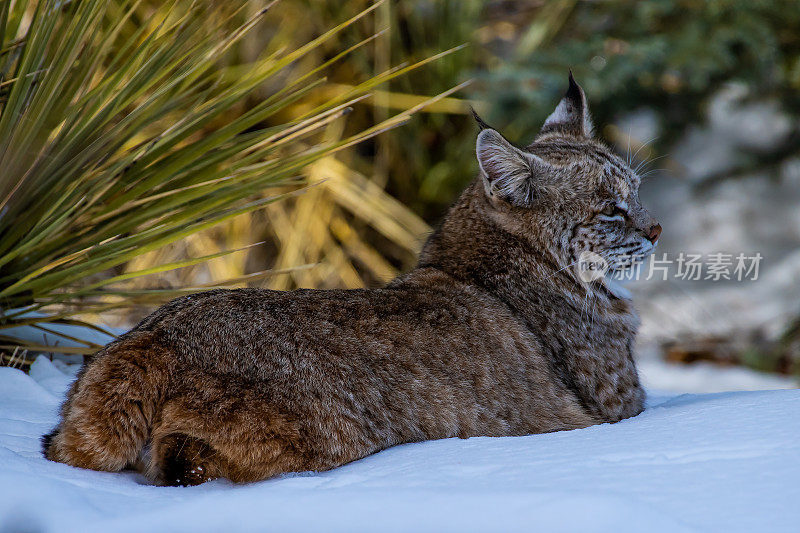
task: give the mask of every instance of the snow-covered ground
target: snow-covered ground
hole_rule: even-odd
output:
[[[650,394],[647,411],[631,420],[574,431],[514,438],[449,439],[395,447],[330,472],[295,475],[244,486],[217,481],[190,488],[148,487],[135,473],[114,474],[86,471],[47,461],[40,456],[38,438],[55,424],[57,409],[72,375],[69,367],[39,357],[29,375],[10,368],[0,368],[0,531],[609,531],[797,531],[800,518],[800,390],[734,392],[715,394]]]

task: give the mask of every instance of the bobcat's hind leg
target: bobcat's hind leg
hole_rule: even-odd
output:
[[[48,459],[88,469],[111,471],[118,471],[135,462],[149,435],[151,425],[166,387],[167,373],[163,364],[167,351],[148,333],[136,333],[109,345],[89,362],[72,386],[62,409],[62,418],[58,426],[50,433],[42,437],[43,453]]]
[[[160,417],[153,430],[150,462],[144,474],[154,483],[168,485],[192,485],[223,477],[235,482],[248,482],[261,480],[286,472],[314,469],[306,459],[297,424],[275,410],[265,397],[248,385],[238,383],[235,378],[227,377],[223,380],[212,375],[198,373],[197,380],[190,378],[187,382],[203,383],[202,387],[177,392],[163,407]]]

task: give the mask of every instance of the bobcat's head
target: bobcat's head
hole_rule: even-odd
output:
[[[610,273],[625,269],[631,265],[632,257],[648,255],[653,250],[662,228],[640,203],[638,196],[640,179],[625,161],[593,137],[592,128],[584,92],[570,74],[568,90],[533,142],[525,148],[518,148],[478,118],[482,130],[478,136],[476,151],[482,174],[483,187],[492,209],[492,218],[507,230],[529,240],[534,246],[551,250],[563,267],[574,264],[588,255],[596,254],[606,263]]]

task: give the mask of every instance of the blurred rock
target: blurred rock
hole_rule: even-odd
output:
[[[646,278],[647,267],[643,268],[640,280],[629,285],[642,318],[640,350],[644,357],[661,355],[672,361],[709,361],[728,364],[741,362],[741,353],[765,352],[768,344],[776,354],[780,351],[777,342],[800,312],[800,179],[800,158],[790,158],[773,168],[756,169],[743,173],[733,169],[749,168],[749,154],[785,143],[795,127],[775,101],[752,99],[739,84],[726,85],[710,102],[705,125],[691,128],[669,153],[679,171],[660,173],[644,181],[641,190],[642,201],[659,218],[664,230],[655,254],[659,259],[664,252],[673,261],[682,252],[701,253],[762,254],[758,279],[738,281],[734,279],[688,281],[676,278],[676,265],[671,265],[668,280]],[[791,357],[776,356],[775,363],[785,371],[794,371]],[[619,124],[620,130],[638,122],[629,120]]]

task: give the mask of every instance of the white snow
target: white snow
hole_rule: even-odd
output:
[[[190,488],[149,487],[138,474],[84,471],[41,458],[38,438],[55,424],[57,409],[71,378],[71,370],[39,357],[29,375],[12,368],[0,368],[0,531],[597,531],[797,531],[800,520],[800,390],[671,395],[650,394],[647,410],[635,419],[573,431],[513,438],[449,439],[395,447],[330,472],[294,475],[240,487],[221,480]]]

